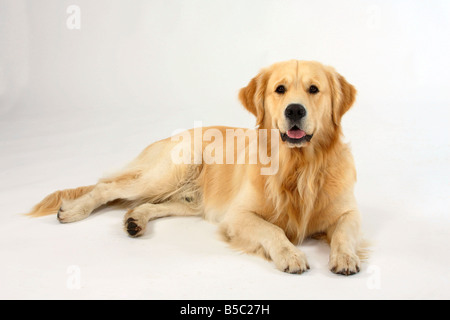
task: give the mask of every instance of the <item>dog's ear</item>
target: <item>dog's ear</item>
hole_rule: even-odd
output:
[[[353,85],[346,81],[346,79],[334,70],[335,69],[330,68],[330,74],[329,79],[331,87],[332,97],[332,118],[335,125],[339,127],[341,120],[342,116],[350,109],[354,102],[356,97],[357,92]]]
[[[247,86],[241,89],[239,93],[239,98],[244,107],[250,112],[255,115],[256,119],[256,125],[260,127],[262,126],[264,118],[264,102],[265,92],[267,84],[269,78],[269,74],[267,70],[262,70],[259,74],[252,79]]]

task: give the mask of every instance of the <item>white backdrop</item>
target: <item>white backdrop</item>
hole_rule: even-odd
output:
[[[0,0],[0,258],[0,298],[136,298],[140,299],[203,298],[267,299],[350,298],[449,298],[449,189],[450,44],[450,1],[241,1],[71,0]],[[308,241],[301,247],[308,256],[312,270],[301,276],[284,275],[262,259],[236,253],[216,238],[215,226],[198,219],[173,218],[152,222],[147,235],[140,239],[129,239],[121,228],[123,212],[116,210],[101,211],[84,222],[59,226],[54,216],[31,220],[20,215],[53,190],[91,184],[104,174],[122,166],[150,143],[170,135],[178,128],[191,128],[196,120],[208,125],[254,126],[254,119],[238,104],[237,93],[262,67],[286,59],[317,60],[334,67],[358,89],[357,102],[344,118],[344,132],[352,147],[358,171],[357,198],[362,212],[364,233],[373,243],[371,258],[364,265],[361,273],[350,278],[335,276],[327,270],[328,248],[319,242]]]

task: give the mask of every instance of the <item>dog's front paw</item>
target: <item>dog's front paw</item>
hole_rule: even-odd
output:
[[[272,257],[274,261],[277,268],[282,271],[287,273],[296,274],[301,274],[306,271],[310,269],[306,257],[304,253],[295,248],[290,249],[284,248],[277,254]]]
[[[355,254],[351,253],[340,253],[336,254],[331,254],[330,259],[329,265],[330,269],[333,273],[349,276],[360,272],[360,261],[359,257]]]

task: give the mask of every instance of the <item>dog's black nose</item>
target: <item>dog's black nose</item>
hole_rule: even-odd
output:
[[[285,110],[285,115],[287,119],[294,121],[300,120],[302,118],[306,115],[306,110],[303,105],[297,104],[290,104]]]

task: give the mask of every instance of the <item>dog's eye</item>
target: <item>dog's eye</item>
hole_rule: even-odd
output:
[[[276,88],[275,92],[277,92],[279,94],[284,94],[286,91],[286,89],[284,85],[280,85]]]
[[[309,88],[309,93],[314,94],[318,93],[319,91],[318,87],[314,85],[311,85]]]

